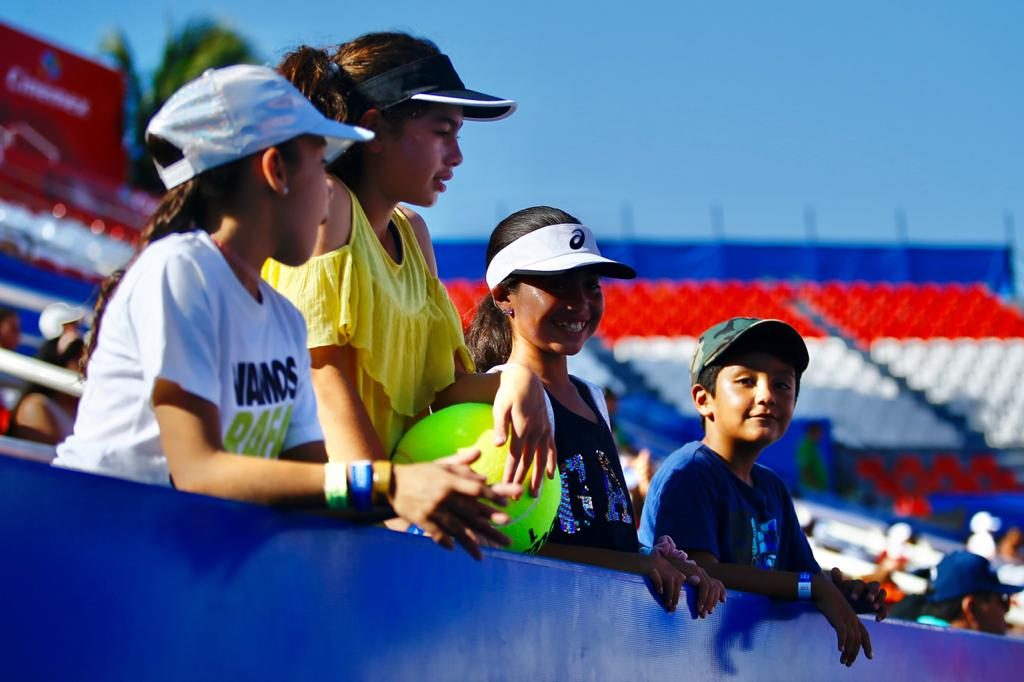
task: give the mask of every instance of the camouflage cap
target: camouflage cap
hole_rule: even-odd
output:
[[[713,364],[729,350],[737,348],[737,341],[744,340],[741,348],[745,351],[764,351],[777,355],[784,361],[793,366],[799,376],[809,365],[809,355],[805,342],[797,331],[790,325],[780,320],[748,317],[735,317],[714,325],[700,335],[690,366],[691,382],[696,385],[700,373],[707,367]]]

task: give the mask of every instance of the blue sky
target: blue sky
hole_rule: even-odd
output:
[[[271,63],[297,43],[332,44],[371,30],[402,29],[432,39],[450,56],[468,86],[519,100],[521,109],[509,120],[488,124],[468,122],[461,135],[466,160],[437,206],[423,213],[438,238],[486,237],[499,217],[528,205],[545,203],[568,209],[602,235],[678,239],[712,239],[714,207],[720,207],[722,234],[729,239],[797,240],[806,238],[805,207],[813,206],[820,241],[898,241],[895,212],[905,212],[907,238],[914,242],[1000,243],[1006,240],[1005,215],[1010,211],[1024,236],[1024,186],[1022,182],[1024,99],[1024,51],[1020,47],[1024,3],[1012,1],[896,0],[753,2],[482,2],[270,3],[259,0],[219,0],[211,14],[246,34]],[[126,4],[103,0],[62,1],[8,3],[0,16],[10,24],[93,56],[106,30],[124,28],[143,67],[153,67],[168,26],[207,10],[211,3],[182,0]]]

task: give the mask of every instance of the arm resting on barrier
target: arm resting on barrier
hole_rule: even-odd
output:
[[[599,548],[570,546],[553,543],[546,543],[539,554],[549,557],[637,574],[649,579],[655,592],[662,597],[662,602],[668,611],[675,611],[683,582],[689,582],[694,585],[697,592],[696,609],[698,616],[705,617],[710,614],[718,603],[725,601],[725,589],[721,582],[710,577],[700,567],[693,564],[672,561],[656,553],[646,554],[614,551]]]
[[[308,461],[287,461],[245,456],[223,451],[218,406],[184,390],[173,382],[157,379],[152,398],[162,444],[175,485],[180,489],[213,496],[285,507],[323,508],[327,502],[325,495],[325,466],[307,460],[327,461],[322,440],[289,449],[288,454]],[[507,523],[508,516],[485,504],[479,497],[503,506],[507,495],[519,494],[521,487],[513,484],[486,485],[484,477],[472,471],[470,465],[480,454],[473,450],[434,462],[396,466],[391,481],[389,500],[396,513],[426,530],[436,542],[450,548],[457,542],[477,559],[481,557],[478,542],[485,541],[504,547],[509,539],[490,524]]]
[[[848,666],[852,665],[862,646],[867,658],[874,658],[870,636],[843,593],[830,577],[823,573],[814,573],[811,579],[811,599],[836,632],[838,649],[841,653],[840,662]],[[781,599],[796,599],[798,592],[799,573],[766,569],[743,565],[718,563],[717,557],[707,552],[692,551],[688,554],[713,577],[718,578],[729,588]]]

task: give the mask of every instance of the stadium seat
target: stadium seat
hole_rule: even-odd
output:
[[[805,417],[825,417],[833,420],[835,438],[853,447],[960,447],[965,436],[890,378],[880,367],[897,377],[932,404],[943,406],[966,418],[972,428],[983,433],[990,447],[1024,447],[1024,395],[1019,395],[1014,378],[1024,373],[1024,317],[981,285],[848,282],[749,282],[734,280],[639,280],[626,282],[612,281],[605,284],[606,312],[598,335],[616,351],[618,359],[630,362],[682,412],[691,413],[686,365],[695,337],[716,322],[737,314],[786,319],[808,340],[812,361],[802,385],[799,414]],[[448,283],[449,292],[466,325],[487,288],[480,282],[457,280]],[[852,343],[830,337],[802,311],[807,307],[842,331]],[[689,339],[685,347],[659,345],[659,339]],[[932,484],[943,486],[954,480],[952,469]],[[869,352],[868,362],[857,351],[862,348]],[[654,342],[651,350],[644,347],[645,338]]]
[[[956,455],[941,452],[934,457],[931,469],[931,489],[937,492],[950,492],[955,490],[959,480],[964,474],[959,459]]]
[[[905,454],[897,457],[893,464],[892,475],[897,485],[902,492],[915,496],[925,495],[931,492],[928,485],[929,481],[924,465],[918,456],[911,454]]]
[[[920,284],[903,283],[899,284],[858,282],[848,283],[831,282],[820,286],[806,286],[801,291],[802,297],[816,311],[856,340],[867,345],[880,338],[887,337],[901,339],[946,337],[951,338],[1018,337],[1024,334],[1024,314],[1005,304],[980,285],[972,285],[924,283]]]

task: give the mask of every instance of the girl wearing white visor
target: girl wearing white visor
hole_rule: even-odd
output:
[[[515,111],[515,102],[466,88],[450,61],[433,43],[401,33],[370,33],[331,49],[302,47],[286,56],[279,68],[326,116],[374,130],[376,138],[347,152],[329,168],[335,187],[326,224],[321,226],[314,257],[300,269],[270,261],[263,276],[301,310],[307,322],[314,382],[330,460],[357,458],[386,459],[411,425],[430,409],[462,402],[494,403],[495,432],[502,441],[512,430],[511,453],[504,480],[522,482],[534,457],[542,460],[529,484],[536,490],[544,471],[554,474],[554,450],[539,380],[521,367],[500,376],[476,374],[463,338],[461,320],[438,276],[433,247],[424,221],[405,205],[432,206],[453,178],[463,158],[458,139],[463,120],[497,121]]]
[[[456,539],[478,556],[477,538],[504,542],[488,523],[496,516],[478,497],[500,502],[502,497],[468,469],[472,454],[433,466],[373,467],[369,460],[348,465],[328,465],[311,384],[305,325],[296,308],[259,279],[259,268],[268,257],[297,267],[309,258],[326,211],[329,191],[323,167],[354,142],[372,140],[371,132],[324,118],[286,79],[266,67],[236,66],[207,72],[175,93],[147,126],[147,140],[161,178],[169,190],[142,235],[143,249],[122,275],[107,282],[99,299],[86,369],[88,375],[73,433],[59,448],[55,465],[239,500],[286,506],[325,507],[360,512],[386,504],[451,547]]]
[[[572,216],[558,209],[543,206],[524,209],[505,218],[495,229],[488,244],[486,278],[490,294],[481,301],[467,338],[478,368],[504,371],[517,366],[526,367],[541,379],[547,395],[562,482],[562,499],[556,521],[540,554],[638,573],[649,578],[668,610],[675,610],[683,581],[697,584],[697,613],[706,616],[725,595],[723,584],[707,575],[664,537],[647,553],[640,552],[634,513],[612,432],[602,389],[568,373],[567,357],[578,353],[598,328],[605,308],[600,277],[631,279],[637,273],[629,266],[602,256],[592,232]]]

